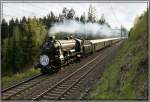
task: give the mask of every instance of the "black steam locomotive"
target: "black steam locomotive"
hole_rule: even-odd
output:
[[[42,73],[51,73],[59,71],[63,65],[66,65],[74,61],[75,60],[80,60],[80,57],[89,53],[94,53],[94,52],[111,45],[121,40],[120,38],[101,39],[93,40],[83,40],[76,38],[68,40],[56,40],[52,37],[49,37],[47,41],[43,43],[42,47],[42,51],[39,57],[38,64],[35,66],[38,68],[40,68]]]

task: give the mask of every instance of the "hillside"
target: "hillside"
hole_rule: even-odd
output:
[[[144,12],[138,19],[135,24],[133,28],[131,29],[128,40],[125,41],[123,45],[118,54],[114,60],[111,64],[107,66],[100,80],[99,84],[96,85],[90,94],[88,98],[91,99],[147,99],[148,97],[148,31],[147,16],[147,12]]]

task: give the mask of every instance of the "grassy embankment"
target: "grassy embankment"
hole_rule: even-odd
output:
[[[130,36],[128,40],[124,42],[124,43],[118,54],[115,59],[107,68],[104,72],[100,80],[100,83],[97,84],[90,94],[88,98],[91,99],[147,99],[148,97],[148,47],[147,43],[148,39],[147,18],[147,12],[144,13],[144,14],[139,17],[136,23],[130,33]]]
[[[6,76],[2,77],[2,83],[3,87],[11,86],[11,85],[21,81],[27,78],[29,78],[40,73],[40,70],[32,68],[31,69],[24,71],[25,72],[15,74],[10,76]]]

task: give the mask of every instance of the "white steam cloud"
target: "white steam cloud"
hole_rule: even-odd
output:
[[[106,24],[102,25],[101,25],[97,23],[93,23],[89,22],[84,24],[80,22],[78,22],[74,20],[65,20],[65,22],[57,23],[54,24],[49,31],[49,36],[55,35],[55,34],[63,32],[64,33],[72,34],[76,34],[89,35],[89,34],[93,36],[97,36],[96,35],[103,37],[110,37],[114,36],[112,37],[120,36],[120,30],[118,29],[113,29],[107,26]]]

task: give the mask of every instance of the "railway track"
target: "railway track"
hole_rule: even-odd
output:
[[[83,78],[84,79],[92,70],[93,72],[95,65],[96,67],[98,63],[99,64],[106,56],[107,55],[103,56],[102,54],[98,56],[89,62],[84,65],[80,68],[63,79],[59,81],[59,82],[52,86],[42,93],[37,96],[38,97],[33,98],[33,100],[46,99],[58,100],[61,99],[67,99],[68,96],[69,98],[69,94],[75,90],[76,90],[76,89],[79,85]]]
[[[9,99],[14,96],[24,91],[25,90],[26,90],[39,83],[43,80],[44,80],[49,77],[46,75],[40,74],[38,75],[37,75],[33,77],[23,81],[19,83],[5,89],[1,91],[2,95],[2,99],[5,99],[3,100],[8,99]]]
[[[50,80],[48,78],[50,77],[47,76],[42,74],[38,74],[40,75],[37,75],[31,78],[17,84],[7,88],[1,91],[2,95],[2,99],[5,100],[11,99],[22,93],[27,90],[30,90],[32,87],[40,85],[40,83],[41,81],[45,83],[49,82],[44,80],[47,80],[45,79]]]
[[[20,83],[5,89],[1,91],[2,95],[2,99],[4,100],[13,99],[19,99],[17,97],[22,94],[24,94],[25,91],[30,91],[30,89],[32,89],[34,87],[41,86],[42,88],[43,85],[51,83],[51,81],[49,80],[51,80],[48,76],[44,77],[43,76],[42,74],[35,76],[29,79],[22,82],[20,82]],[[39,78],[41,79],[39,79],[35,81],[32,80]],[[40,78],[41,76],[44,78]],[[93,58],[92,56],[90,59]],[[43,81],[42,82],[42,83],[39,82]]]
[[[35,85],[35,87],[37,86],[44,87],[41,85],[46,85],[44,84],[43,83],[48,83],[46,84],[50,85],[49,88],[44,88],[47,90],[42,90],[44,91],[37,94],[37,95],[29,99],[35,100],[46,99],[55,99],[53,100],[62,99],[67,99],[72,92],[78,88],[76,87],[79,87],[83,80],[84,79],[88,76],[89,73],[93,71],[95,66],[103,60],[106,57],[102,55],[107,52],[109,51],[104,51],[98,56],[92,60],[85,64],[81,67],[77,69],[72,73],[66,77],[61,80],[57,81],[56,84],[49,84],[51,81],[48,80],[51,80],[46,77],[41,77],[40,79],[39,77],[37,81],[33,81],[31,80],[27,82],[24,82],[24,83],[11,88],[4,91],[2,91],[2,98],[3,100],[12,99],[17,99],[19,98],[14,98],[18,95],[24,94],[24,91],[28,92],[32,90],[29,89],[32,89]],[[83,94],[81,97],[82,97],[85,95]],[[45,81],[47,78],[47,82]],[[42,81],[42,82],[41,84],[40,82]],[[109,49],[110,51],[110,48]],[[98,59],[100,60],[97,60]]]

